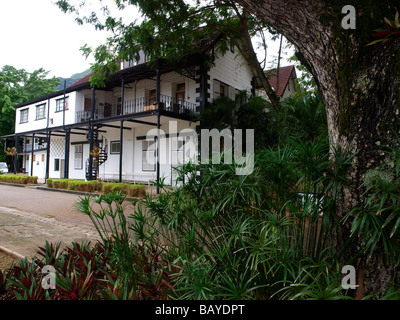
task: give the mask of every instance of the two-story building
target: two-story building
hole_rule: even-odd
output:
[[[124,181],[150,181],[163,176],[166,183],[174,184],[176,177],[174,166],[185,162],[195,155],[193,150],[185,150],[186,136],[175,134],[185,128],[195,130],[197,114],[214,99],[222,95],[233,97],[238,90],[252,92],[255,73],[247,62],[235,48],[216,56],[214,50],[220,38],[216,37],[199,51],[189,56],[182,65],[174,66],[161,59],[156,64],[147,62],[143,53],[139,60],[121,63],[121,69],[107,79],[105,87],[95,88],[89,82],[90,74],[65,89],[15,106],[16,111],[15,134],[4,138],[15,140],[25,172],[43,179],[52,178],[97,179]],[[214,64],[206,63],[210,56],[214,58]]]

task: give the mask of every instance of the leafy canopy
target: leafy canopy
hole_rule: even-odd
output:
[[[102,5],[103,18],[94,12],[87,15],[81,14],[86,5],[77,0],[61,0],[56,3],[62,11],[75,14],[77,23],[88,23],[94,25],[96,29],[108,31],[112,34],[105,43],[94,49],[86,45],[81,48],[86,56],[93,55],[96,61],[92,68],[95,74],[91,79],[92,84],[102,86],[108,74],[117,70],[119,61],[137,59],[140,51],[144,52],[149,61],[153,61],[161,57],[165,58],[171,63],[181,61],[190,53],[195,53],[201,51],[205,39],[212,39],[219,32],[227,36],[220,41],[215,53],[223,52],[229,49],[230,45],[236,45],[244,57],[248,59],[253,68],[258,69],[258,74],[265,77],[252,45],[251,38],[258,34],[265,49],[266,48],[264,32],[270,29],[255,17],[247,14],[246,10],[231,1],[223,0],[189,1],[179,0],[175,1],[163,0],[116,0],[115,3],[120,11],[128,5],[133,5],[137,7],[142,16],[142,20],[125,23],[121,17],[113,17],[106,5]]]
[[[13,106],[22,102],[31,100],[38,97],[43,96],[55,91],[55,86],[59,84],[59,79],[54,77],[50,79],[47,78],[49,72],[41,68],[30,73],[23,69],[17,69],[14,67],[6,64],[0,71],[0,136],[14,133],[15,110]],[[3,155],[0,155],[0,160],[4,161]]]

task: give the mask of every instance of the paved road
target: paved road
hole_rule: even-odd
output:
[[[37,246],[43,246],[46,240],[50,242],[55,242],[62,241],[63,245],[67,245],[74,241],[79,241],[86,240],[93,241],[98,239],[97,233],[94,229],[89,217],[80,212],[74,207],[79,195],[60,192],[41,190],[30,187],[19,187],[8,185],[0,184],[0,246],[19,254],[31,258],[36,254]]]

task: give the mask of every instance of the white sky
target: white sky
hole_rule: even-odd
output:
[[[75,73],[81,72],[89,68],[93,58],[86,60],[79,49],[85,44],[95,47],[105,41],[107,33],[103,31],[96,31],[92,25],[77,25],[74,14],[65,14],[54,4],[55,0],[3,0],[0,6],[0,68],[6,65],[11,65],[18,69],[24,69],[30,72],[43,67],[46,71],[50,71],[49,76],[68,77]],[[130,8],[120,12],[131,21],[139,17],[136,9],[129,5]],[[277,56],[279,41],[270,44],[269,57]],[[113,0],[102,0],[112,9]],[[98,2],[98,0],[87,0],[89,4]],[[286,58],[281,61],[281,65],[287,65]],[[113,13],[117,14],[115,7]],[[267,67],[272,66],[267,63]]]

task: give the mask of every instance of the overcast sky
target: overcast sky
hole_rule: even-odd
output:
[[[93,26],[87,25],[78,25],[75,21],[75,17],[71,14],[65,14],[54,4],[55,0],[3,0],[0,9],[0,66],[11,65],[19,69],[24,69],[31,72],[41,67],[50,72],[49,76],[69,77],[73,74],[84,71],[90,67],[91,59],[86,60],[79,49],[86,43],[90,46],[95,46],[103,43],[107,35],[104,31],[95,31]],[[123,10],[123,15],[132,21],[139,16],[136,9]],[[278,41],[270,44],[269,56],[277,55]],[[112,11],[113,0],[103,0],[103,3],[109,4]],[[87,0],[88,3],[96,4],[99,0]],[[287,65],[286,58],[280,64]],[[118,13],[114,7],[114,12]]]

